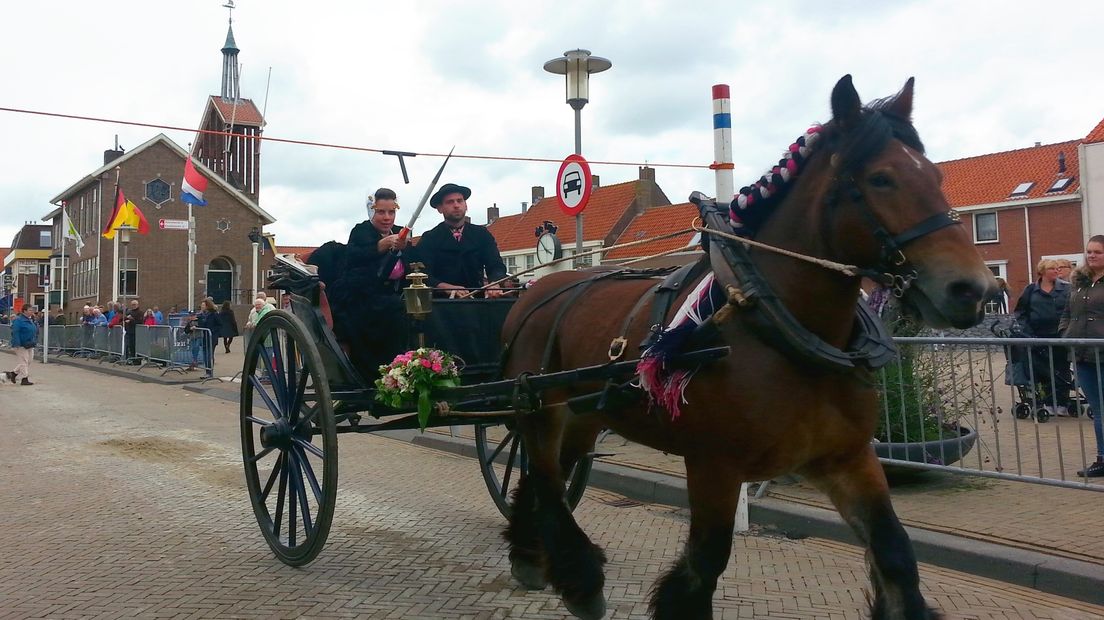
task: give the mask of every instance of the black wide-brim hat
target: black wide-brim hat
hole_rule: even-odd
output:
[[[431,196],[430,201],[431,206],[435,208],[439,207],[447,195],[454,193],[460,193],[466,201],[470,197],[471,193],[470,188],[452,183],[447,183]]]

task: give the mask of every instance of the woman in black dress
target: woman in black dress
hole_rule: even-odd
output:
[[[223,339],[224,348],[226,353],[230,353],[230,345],[235,337],[239,335],[236,318],[229,301],[224,301],[219,312],[220,334]]]

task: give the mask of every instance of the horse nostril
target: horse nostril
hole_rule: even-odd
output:
[[[984,298],[986,293],[983,287],[974,281],[966,280],[959,280],[948,285],[948,292],[949,298],[957,302],[976,303]]]

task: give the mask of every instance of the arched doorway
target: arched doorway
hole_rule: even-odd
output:
[[[207,295],[213,298],[216,305],[231,300],[234,269],[232,261],[225,257],[219,257],[212,260],[208,265],[206,277],[207,289]]]

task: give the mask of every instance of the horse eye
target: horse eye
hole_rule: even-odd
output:
[[[870,186],[876,188],[889,188],[894,186],[892,178],[888,175],[884,173],[875,173],[870,176],[867,181]]]

